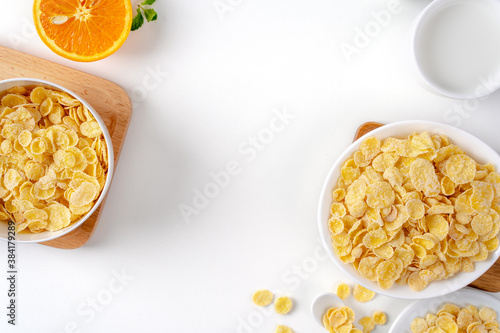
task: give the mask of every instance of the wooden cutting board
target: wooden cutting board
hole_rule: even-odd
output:
[[[119,86],[107,80],[33,56],[1,46],[0,47],[0,80],[21,77],[43,79],[60,85],[73,91],[92,105],[104,121],[110,133],[114,150],[115,168],[130,121],[132,113],[132,107],[130,99],[124,90]],[[87,221],[78,228],[67,234],[58,238],[41,244],[62,249],[74,249],[80,247],[88,241],[92,235],[99,220],[101,209],[104,205],[105,199],[100,206]]]
[[[498,259],[494,265],[478,279],[470,284],[469,286],[477,288],[485,291],[494,292],[500,292],[500,259]],[[380,127],[384,125],[380,123],[374,122],[366,122],[359,127],[355,134],[354,141],[373,130]]]

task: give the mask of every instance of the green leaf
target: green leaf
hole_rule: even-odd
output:
[[[134,17],[132,22],[131,31],[134,31],[138,29],[143,25],[144,21],[143,15],[142,14],[140,8],[137,8],[137,13]]]
[[[141,5],[151,5],[157,0],[144,0]]]
[[[145,16],[148,22],[157,20],[157,14],[154,9],[147,9],[143,8]]]

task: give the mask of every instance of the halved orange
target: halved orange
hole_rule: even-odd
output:
[[[120,48],[125,41],[131,29],[132,17],[132,6],[130,0],[35,0],[33,10],[35,27],[41,39],[52,51],[61,56],[71,60],[87,62],[102,59],[110,55]]]

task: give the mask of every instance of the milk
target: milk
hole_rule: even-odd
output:
[[[419,66],[424,76],[431,84],[453,95],[466,95],[470,98],[479,96],[481,91],[485,91],[485,81],[500,74],[500,4],[491,1],[467,0],[448,1],[448,3],[421,22],[420,29],[417,33],[415,43],[415,55]]]

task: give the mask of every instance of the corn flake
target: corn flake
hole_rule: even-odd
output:
[[[275,330],[275,333],[293,333],[292,329],[290,327],[282,325],[278,325]]]
[[[422,333],[426,332],[429,328],[426,320],[422,318],[414,318],[410,326],[412,333]]]
[[[479,311],[478,313],[479,317],[483,322],[487,322],[492,321],[497,319],[497,315],[495,311],[493,309],[486,307],[482,307]]]
[[[331,233],[334,234],[339,234],[344,231],[344,226],[345,228],[344,222],[342,219],[335,217],[332,216],[329,221],[329,222],[328,226]]]
[[[346,215],[346,209],[343,203],[335,202],[331,204],[331,212],[332,216],[338,217],[341,218]]]
[[[358,302],[365,303],[371,300],[372,300],[376,293],[372,291],[358,284],[359,285],[356,285],[353,292],[353,296]]]
[[[369,333],[374,329],[376,325],[375,320],[371,317],[364,317],[359,320],[359,324],[363,327],[363,333]]]
[[[338,202],[342,201],[345,197],[346,193],[345,189],[341,188],[338,188],[332,192],[332,199],[337,202]],[[86,149],[85,147],[84,149]]]
[[[379,311],[375,311],[372,316],[376,325],[385,325],[387,321],[387,315],[383,312]]]
[[[253,303],[258,306],[265,306],[269,305],[272,301],[273,299],[273,295],[270,291],[265,289],[260,289],[262,290],[258,290],[253,294],[252,299]]]
[[[61,229],[69,225],[71,221],[71,214],[69,209],[65,206],[56,202],[45,208],[45,210],[48,215],[48,219],[49,223],[46,230],[52,231]]]
[[[91,138],[95,138],[99,137],[102,133],[102,131],[99,125],[96,121],[92,120],[91,121],[87,121],[81,124],[80,127],[80,131],[83,135],[88,137]]]
[[[451,156],[446,160],[445,165],[445,173],[454,183],[459,185],[468,183],[474,180],[476,169],[476,163],[471,158],[464,154],[456,154]]]
[[[350,294],[350,288],[348,284],[342,283],[338,285],[337,290],[337,296],[341,299],[343,300],[347,298]]]
[[[408,284],[411,289],[418,292],[423,290],[427,287],[428,283],[427,279],[423,279],[419,273],[420,272],[414,272],[409,275],[408,280]]]
[[[372,137],[365,139],[360,145],[360,150],[363,155],[364,155],[366,160],[371,160],[377,156],[381,150],[380,149],[380,142],[377,138]]]
[[[471,184],[473,190],[470,199],[471,203],[470,204],[472,209],[478,213],[488,213],[491,207],[492,202],[494,197],[494,191],[492,186],[490,183],[479,181],[472,181]]]
[[[395,194],[391,186],[388,182],[384,181],[378,181],[370,185],[369,185],[366,191],[367,198],[366,202],[369,207],[378,209],[386,207],[392,205],[395,199]]]
[[[441,215],[429,215],[427,216],[426,217],[426,224],[429,231],[432,235],[433,235],[440,241],[444,240],[447,236],[449,232],[449,225],[445,218]],[[425,248],[429,249],[428,247]]]
[[[377,279],[376,270],[374,269],[383,259],[376,257],[366,257],[362,259],[361,260],[358,267],[358,272],[365,278],[371,281],[376,281]]]
[[[411,182],[415,189],[423,192],[426,196],[431,197],[437,196],[441,192],[441,187],[434,168],[433,164],[429,161],[421,158],[417,158],[411,165],[410,170],[410,176]]]
[[[345,310],[341,308],[337,309],[336,309],[328,316],[329,323],[333,328],[337,328],[342,325],[345,324],[348,318]]]
[[[288,313],[291,310],[292,306],[292,301],[289,297],[283,296],[276,299],[274,305],[275,311],[279,314],[283,315]]]

